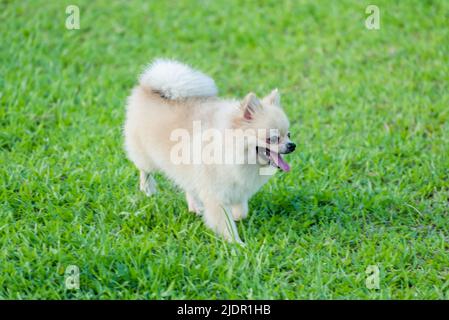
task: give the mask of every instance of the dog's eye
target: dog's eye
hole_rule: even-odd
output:
[[[267,139],[267,143],[271,144],[275,144],[279,142],[279,137],[277,136],[273,136]]]
[[[287,135],[288,138],[290,138],[290,132],[288,132]]]

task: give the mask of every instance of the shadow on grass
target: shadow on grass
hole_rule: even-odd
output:
[[[250,202],[250,209],[257,218],[254,222],[257,226],[268,222],[274,220],[280,225],[298,225],[302,228],[318,225],[325,225],[333,223],[346,224],[353,224],[360,214],[360,210],[355,213],[354,201],[330,190],[324,190],[315,193],[312,191],[287,190],[287,192],[271,193],[261,193],[255,196]]]

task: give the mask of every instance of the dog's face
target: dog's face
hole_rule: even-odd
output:
[[[269,164],[284,171],[289,171],[290,167],[281,155],[293,152],[297,146],[290,140],[289,125],[289,121],[280,104],[280,96],[277,88],[267,96],[260,100],[253,93],[249,93],[241,103],[242,113],[239,123],[240,127],[246,130],[249,134],[253,133],[254,136],[248,140],[248,149],[255,148],[258,158],[258,163],[263,166]]]

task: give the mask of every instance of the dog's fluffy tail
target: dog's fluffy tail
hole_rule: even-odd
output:
[[[140,85],[153,91],[158,93],[163,97],[167,99],[173,100],[192,97],[209,97],[216,96],[218,91],[213,79],[199,71],[195,70],[190,67],[175,60],[163,59],[156,59],[145,70],[140,77]]]

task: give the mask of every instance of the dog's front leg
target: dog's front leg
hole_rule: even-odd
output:
[[[231,209],[232,215],[234,220],[237,221],[241,220],[246,218],[248,213],[248,205],[247,201],[244,201],[244,202],[232,206]]]
[[[220,235],[226,240],[230,242],[236,242],[240,244],[243,244],[238,234],[237,228],[235,223],[233,219],[231,211],[225,206],[214,200],[209,199],[205,201],[203,199],[204,207],[204,218],[206,225]]]

